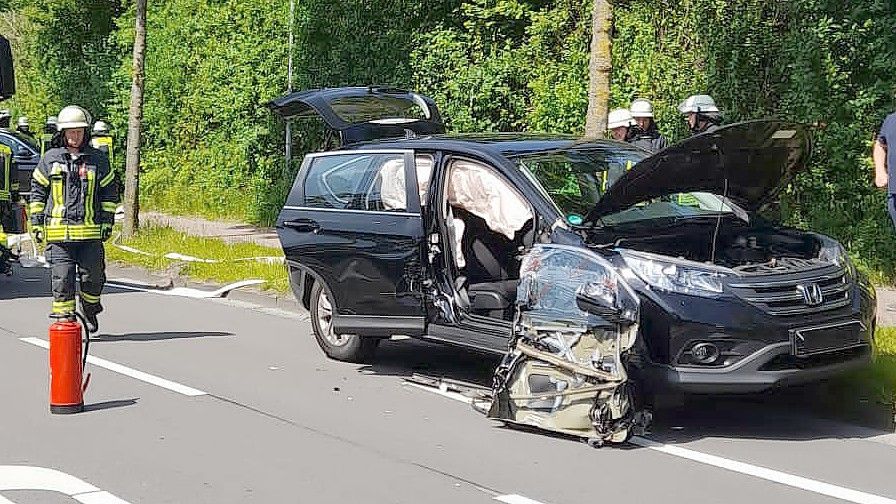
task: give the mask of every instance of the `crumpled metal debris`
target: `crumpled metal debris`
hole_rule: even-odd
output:
[[[519,424],[589,439],[593,445],[599,446],[606,442],[624,442],[633,434],[642,433],[650,421],[650,413],[639,409],[634,384],[629,381],[625,366],[625,354],[633,347],[638,333],[639,307],[638,297],[605,259],[588,250],[553,244],[540,244],[524,257],[521,269],[521,281],[517,294],[518,313],[509,351],[496,371],[488,417],[512,424]]]

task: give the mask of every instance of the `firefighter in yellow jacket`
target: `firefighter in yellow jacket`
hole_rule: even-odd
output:
[[[11,148],[0,143],[0,274],[8,275],[12,274],[11,262],[16,258],[8,248],[6,232],[10,231],[13,227],[12,222],[14,217],[13,212],[13,204],[19,200],[19,185],[17,175],[13,168]]]
[[[109,161],[114,170],[113,145],[113,140],[107,124],[101,120],[97,120],[94,124],[90,142],[91,146],[105,153]]]
[[[45,256],[51,268],[53,303],[52,316],[58,318],[72,318],[76,310],[75,294],[76,270],[80,276],[80,293],[81,307],[90,333],[98,330],[97,316],[102,310],[100,299],[105,281],[105,263],[103,243],[111,234],[118,197],[117,184],[107,158],[103,153],[89,145],[90,117],[86,110],[77,106],[66,106],[57,117],[57,125],[63,146],[50,149],[43,156],[33,174],[30,201],[31,218],[36,241],[47,243]]]

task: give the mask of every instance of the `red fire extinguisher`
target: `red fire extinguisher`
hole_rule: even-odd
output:
[[[50,411],[54,414],[64,414],[77,413],[83,411],[83,395],[88,385],[90,376],[88,373],[82,384],[82,380],[89,344],[89,337],[83,330],[83,325],[76,320],[61,319],[51,324],[49,331],[49,360],[50,382]]]

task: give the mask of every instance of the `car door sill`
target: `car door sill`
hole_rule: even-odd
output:
[[[426,339],[438,341],[493,353],[502,354],[507,351],[507,347],[512,331],[512,324],[506,321],[472,315],[464,318],[459,326],[430,324]]]
[[[425,322],[423,317],[403,316],[343,315],[337,315],[334,319],[334,329],[342,334],[357,334],[363,336],[386,337],[398,334],[414,337],[423,335]]]

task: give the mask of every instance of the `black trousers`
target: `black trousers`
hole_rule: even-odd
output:
[[[99,239],[79,242],[55,242],[47,244],[45,256],[51,268],[52,290],[54,301],[52,310],[54,314],[66,314],[75,312],[76,269],[80,279],[80,295],[83,311],[87,314],[96,314],[102,311],[100,297],[106,280],[105,271],[105,257],[103,243]]]

